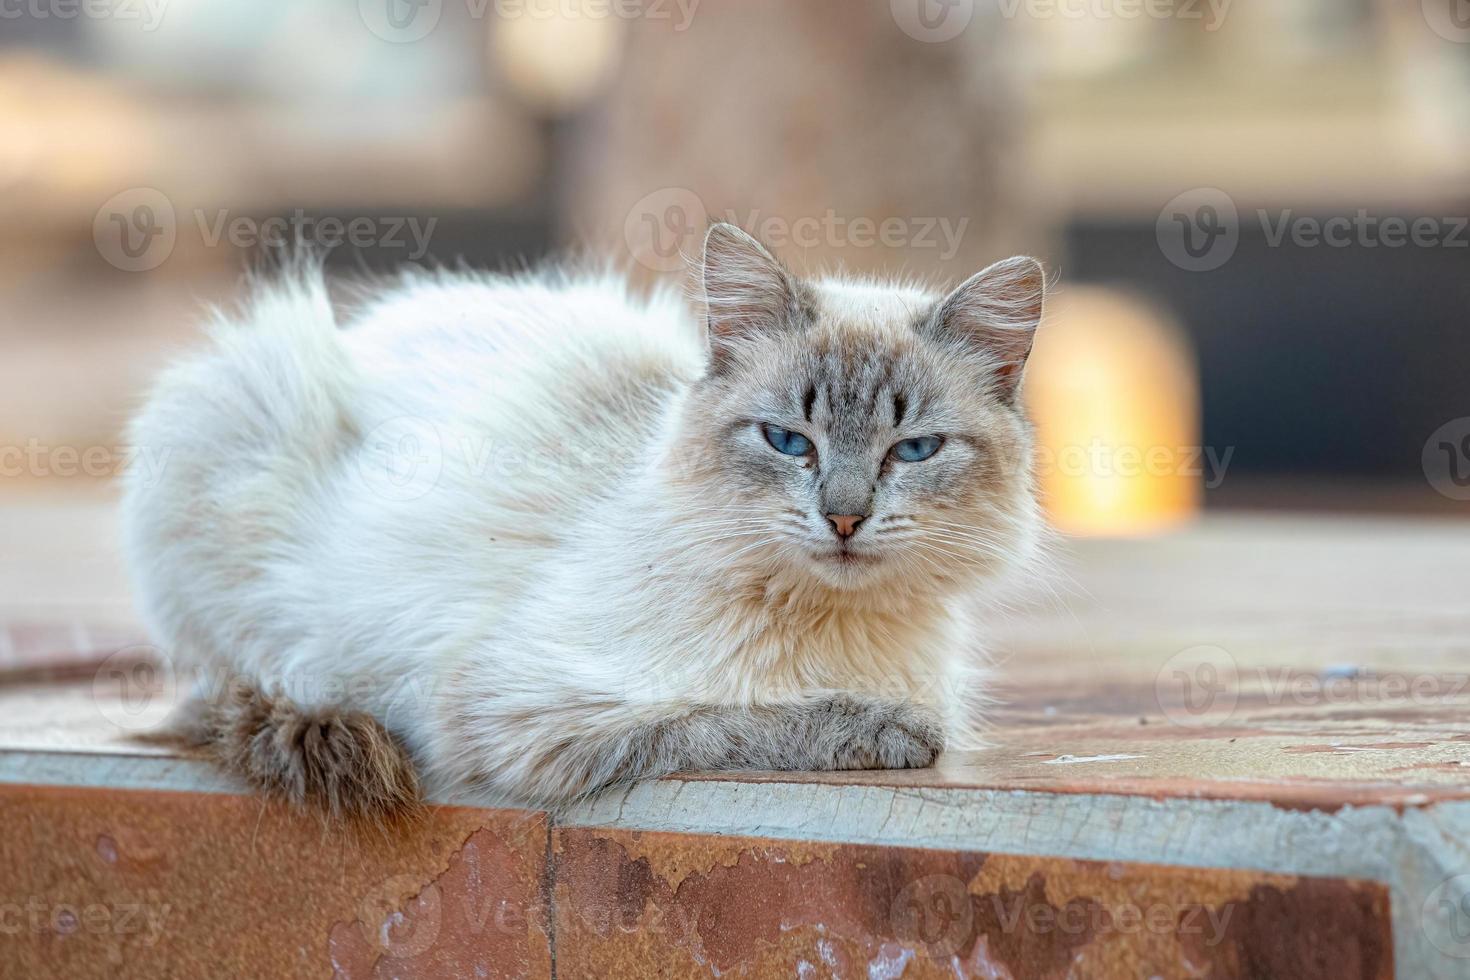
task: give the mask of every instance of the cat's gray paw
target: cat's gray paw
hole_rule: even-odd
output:
[[[815,742],[831,753],[821,767],[834,770],[920,768],[932,765],[945,746],[945,727],[939,715],[928,707],[901,701],[843,694],[835,696],[821,705],[814,720],[821,731]]]

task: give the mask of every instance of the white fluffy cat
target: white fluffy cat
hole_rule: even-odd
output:
[[[638,297],[607,275],[434,275],[412,278],[339,329],[319,274],[299,274],[259,289],[243,315],[216,323],[210,348],[166,373],[133,428],[135,443],[170,454],[162,477],[126,487],[125,544],[142,609],[160,647],[202,676],[186,731],[259,787],[341,812],[383,814],[412,803],[423,788],[478,787],[495,799],[551,805],[615,782],[697,768],[830,769],[926,766],[973,722],[977,652],[969,615],[979,594],[1034,553],[1040,528],[1030,472],[1030,433],[1015,392],[1042,308],[1043,274],[1034,259],[1011,259],[979,273],[946,296],[907,286],[795,277],[743,231],[717,224],[708,235],[702,272],[709,313],[702,323],[673,293]]]

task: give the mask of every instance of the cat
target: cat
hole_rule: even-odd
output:
[[[299,269],[258,286],[239,314],[215,318],[209,347],[164,373],[132,427],[133,443],[170,454],[160,477],[130,479],[121,504],[125,550],[143,616],[161,650],[200,678],[177,729],[260,790],[348,815],[388,815],[412,807],[429,791],[470,790],[491,801],[554,807],[614,784],[687,770],[828,770],[923,767],[972,731],[985,690],[972,619],[977,600],[1031,566],[1042,531],[1030,465],[1032,437],[1017,391],[1044,303],[1041,265],[1023,256],[994,264],[946,294],[903,283],[798,276],[736,226],[713,224],[702,252],[703,319],[671,289],[638,296],[608,272],[413,273],[340,328],[319,271]]]

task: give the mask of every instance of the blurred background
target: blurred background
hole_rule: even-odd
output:
[[[1470,3],[1465,0],[237,0],[0,0],[0,508],[111,495],[121,467],[157,464],[127,445],[122,426],[153,372],[194,337],[206,306],[234,299],[266,249],[296,241],[322,250],[342,283],[379,278],[406,263],[510,268],[567,251],[608,255],[643,280],[678,279],[710,216],[741,224],[797,268],[848,267],[956,281],[994,259],[1025,251],[1043,257],[1058,283],[1027,383],[1044,444],[1038,463],[1055,523],[1076,535],[1159,534],[1213,508],[1457,514],[1470,498],[1470,331]],[[2,550],[49,546],[29,520],[7,522]],[[57,595],[87,574],[82,561],[57,564]]]

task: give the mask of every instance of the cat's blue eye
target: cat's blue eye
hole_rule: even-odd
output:
[[[927,459],[935,454],[943,443],[943,438],[936,436],[924,436],[900,441],[891,448],[892,455],[898,459],[908,462],[917,462]]]
[[[807,454],[812,450],[812,445],[809,439],[801,434],[772,425],[768,424],[762,427],[765,437],[772,447],[784,454],[795,456],[802,456]]]

